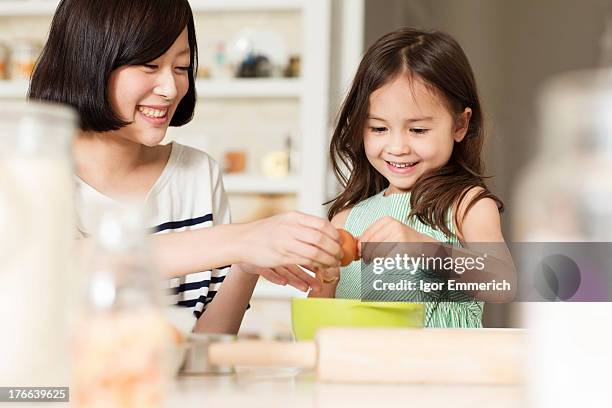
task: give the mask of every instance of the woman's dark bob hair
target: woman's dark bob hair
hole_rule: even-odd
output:
[[[58,102],[74,106],[80,115],[80,128],[84,131],[104,132],[118,129],[129,124],[121,120],[111,107],[108,96],[108,85],[111,72],[122,66],[148,63],[164,54],[186,27],[190,49],[189,90],[180,102],[169,126],[180,126],[189,122],[193,116],[196,99],[195,81],[194,74],[197,70],[197,46],[193,16],[188,0],[62,0],[54,14],[48,39],[35,68],[30,85],[28,99]]]

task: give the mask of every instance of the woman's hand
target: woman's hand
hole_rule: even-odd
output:
[[[297,212],[289,212],[242,225],[243,229],[237,249],[240,251],[238,255],[242,261],[266,268],[275,268],[281,265],[302,265],[320,268],[337,267],[342,257],[342,250],[339,243],[339,235],[335,227],[325,219]]]
[[[307,297],[331,298],[335,298],[336,288],[340,279],[340,267],[334,267],[332,268],[320,269],[314,268],[310,269],[315,275],[316,280],[320,283],[318,287],[312,286],[310,291]]]
[[[307,292],[310,289],[317,291],[321,291],[321,282],[317,279],[305,271],[300,267],[296,265],[289,265],[272,268],[260,267],[250,264],[239,264],[241,270],[247,273],[262,276],[271,282],[283,286],[287,284],[294,287],[303,292]]]
[[[420,233],[407,225],[389,216],[385,216],[369,226],[367,230],[358,238],[359,243],[358,247],[362,258],[369,263],[373,259],[379,257],[387,257],[393,255],[394,244],[410,242],[437,242],[429,236]]]

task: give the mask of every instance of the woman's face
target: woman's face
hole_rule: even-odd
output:
[[[455,142],[460,142],[465,136],[471,113],[469,107],[462,113],[458,120],[450,113],[441,97],[432,92],[419,78],[412,78],[402,73],[371,94],[369,100],[369,110],[364,132],[364,149],[370,164],[390,182],[388,193],[406,192],[410,191],[419,177],[428,171],[437,169],[445,165],[450,158]]]
[[[164,139],[167,129],[179,103],[186,94],[189,87],[189,77],[188,70],[190,62],[190,51],[187,30],[185,28],[170,48],[160,57],[144,65],[135,66],[131,65],[119,67],[111,73],[109,84],[109,95],[111,106],[119,117],[130,124],[115,132],[128,140],[147,146],[154,146],[158,144]]]

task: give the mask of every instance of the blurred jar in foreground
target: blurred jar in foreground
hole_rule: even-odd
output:
[[[0,103],[0,225],[0,322],[2,326],[0,338],[0,386],[67,386],[69,381],[69,351],[70,311],[74,309],[73,300],[78,297],[79,281],[73,262],[75,257],[74,246],[75,225],[74,214],[71,146],[76,127],[77,116],[70,108],[50,104],[9,101]]]
[[[136,206],[118,205],[97,209],[97,225],[89,255],[85,255],[84,265],[89,276],[86,305],[83,312],[84,316],[75,333],[75,348],[74,391],[72,400],[76,407],[99,407],[146,408],[164,406],[165,369],[163,360],[171,334],[161,311],[161,280],[150,260],[142,213]]]
[[[523,241],[612,241],[612,70],[567,73],[550,81],[542,93],[540,104],[541,139],[537,158],[523,174],[514,205],[517,212],[516,235]]]
[[[580,242],[589,241],[612,242],[612,70],[599,70],[567,73],[550,81],[542,93],[540,101],[541,144],[538,157],[525,172],[517,190],[514,204],[517,211],[516,236],[520,242]],[[609,405],[608,375],[605,369],[612,365],[612,327],[608,322],[612,313],[612,303],[565,302],[523,304],[523,313],[529,332],[527,365],[529,378],[529,406],[541,408]]]

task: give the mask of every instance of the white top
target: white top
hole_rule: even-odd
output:
[[[147,224],[155,234],[198,229],[231,222],[229,204],[224,188],[218,164],[205,152],[173,142],[169,161],[160,176],[146,196],[145,202],[148,216]],[[191,274],[184,277],[170,279],[168,283],[170,302],[192,309],[195,318],[199,318],[204,309],[212,300],[230,269],[230,266]],[[82,236],[89,236],[95,228],[94,212],[87,210],[102,204],[116,201],[103,194],[75,176],[76,187],[77,227]],[[200,248],[204,252],[208,248]]]

